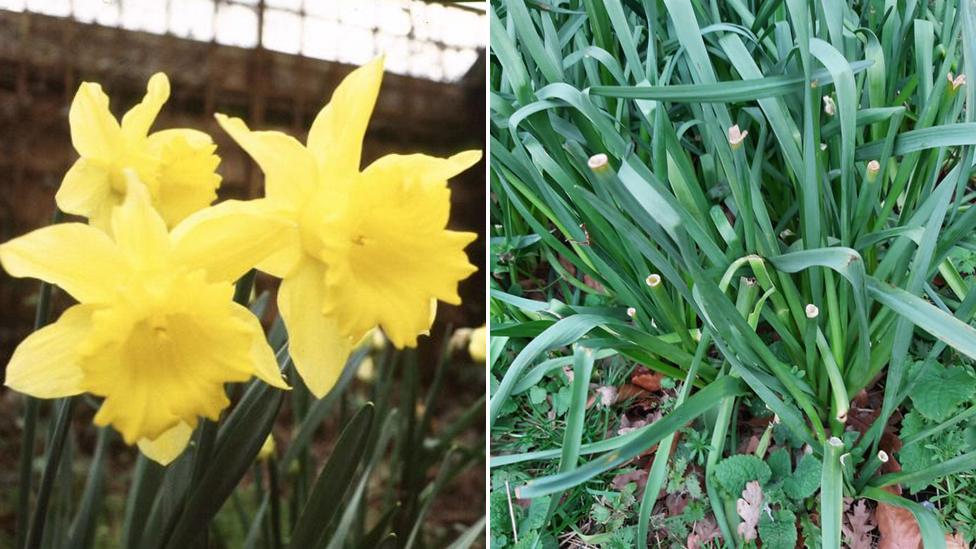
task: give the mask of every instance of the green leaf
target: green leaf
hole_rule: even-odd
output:
[[[936,461],[935,451],[929,447],[928,443],[921,441],[915,443],[905,444],[898,453],[898,460],[904,470],[913,471],[925,470],[935,465]],[[918,410],[913,410],[904,416],[899,435],[903,440],[923,430],[928,426]],[[927,487],[928,483],[917,482],[904,485],[911,493],[915,493]]]
[[[956,410],[959,405],[970,401],[976,391],[976,379],[966,368],[959,366],[945,367],[938,363],[933,363],[922,371],[918,371],[925,361],[918,361],[913,372],[919,379],[910,395],[916,410],[929,420],[939,422],[948,419]]]
[[[530,389],[529,394],[530,402],[535,405],[539,405],[546,401],[547,393],[543,387],[535,386]]]
[[[460,534],[446,549],[467,549],[479,541],[483,539],[483,534],[486,524],[486,517],[483,517]]]
[[[359,410],[342,431],[330,457],[320,473],[302,510],[291,536],[289,548],[296,549],[320,546],[327,529],[341,507],[346,493],[356,477],[354,473],[359,468],[366,450],[373,418],[374,407],[372,403],[368,403]]]
[[[772,513],[763,513],[759,523],[759,536],[764,549],[793,549],[797,543],[796,517],[792,511],[781,509]]]
[[[720,403],[724,397],[743,394],[745,388],[740,380],[730,377],[722,377],[692,396],[668,415],[640,431],[618,448],[571,471],[547,477],[537,478],[517,489],[517,496],[521,498],[532,498],[563,491],[580,484],[608,470],[615,468],[642,453],[668,435],[676,431],[705,412]]]
[[[938,338],[970,358],[976,360],[976,330],[964,322],[916,296],[906,291],[868,276],[867,281],[868,293],[873,297],[909,321]]]
[[[233,492],[240,480],[249,470],[272,427],[285,393],[260,381],[256,380],[250,383],[242,399],[224,421],[218,433],[208,465],[198,482],[191,486],[181,511],[164,531],[172,533],[165,546],[169,549],[182,549],[197,537],[207,526]]]
[[[790,476],[792,468],[791,460],[789,451],[785,448],[780,447],[770,453],[766,460],[766,462],[770,469],[772,474],[771,479],[775,483],[783,480]]]
[[[739,454],[726,458],[717,464],[714,472],[715,478],[729,497],[739,497],[748,482],[756,480],[763,486],[768,482],[772,474],[770,467],[759,458],[753,455]]]
[[[819,459],[811,454],[805,454],[798,464],[792,475],[784,482],[783,487],[784,493],[791,498],[797,500],[802,500],[812,495],[816,492],[820,485],[822,465]]]

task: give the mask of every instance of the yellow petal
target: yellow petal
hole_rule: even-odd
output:
[[[250,131],[244,122],[238,118],[231,118],[218,113],[215,117],[221,126],[252,158],[261,168],[265,175],[265,195],[273,201],[278,202],[290,208],[296,209],[303,205],[309,195],[317,186],[318,171],[313,156],[295,139],[283,133],[274,131]]]
[[[346,76],[333,93],[331,100],[319,113],[313,122],[307,140],[308,148],[315,156],[323,176],[331,178],[345,178],[359,172],[361,159],[361,149],[371,114],[374,108],[382,81],[384,60],[382,55],[367,64],[356,69]]]
[[[69,121],[73,146],[82,157],[92,158],[109,161],[121,150],[122,136],[120,126],[109,110],[109,99],[99,84],[86,82],[81,84],[72,102],[69,112]]]
[[[100,302],[111,298],[117,284],[124,274],[125,262],[117,247],[104,232],[80,223],[65,223],[39,229],[0,245],[0,262],[8,273],[15,277],[31,277],[40,279],[59,286],[80,302]]]
[[[125,170],[128,181],[126,197],[123,203],[112,212],[112,229],[115,240],[130,264],[137,269],[147,269],[160,266],[167,258],[170,251],[170,241],[167,227],[157,211],[153,208],[148,190],[140,181],[133,170]]]
[[[191,268],[202,268],[207,271],[209,282],[234,282],[263,259],[286,246],[298,246],[297,229],[286,220],[273,214],[265,199],[245,202],[230,200],[200,211],[192,215],[175,227],[171,234],[176,261]]]
[[[429,319],[428,324],[426,329],[418,334],[421,335],[429,336],[434,324],[436,320],[437,312],[437,307],[438,307],[436,298],[431,298],[429,305]]]
[[[353,339],[341,334],[335,320],[323,314],[320,309],[324,299],[324,283],[325,267],[317,262],[306,260],[297,266],[291,275],[282,281],[278,294],[279,310],[288,332],[289,351],[296,368],[309,390],[318,398],[325,396],[338,380],[353,345]]]
[[[76,305],[66,310],[57,321],[31,334],[17,347],[7,367],[5,384],[16,391],[39,398],[59,398],[81,393],[82,372],[78,364],[78,346],[88,334],[91,327],[91,317],[94,307],[89,305]]]
[[[150,79],[147,85],[147,92],[142,102],[130,109],[122,118],[121,127],[123,133],[129,138],[145,138],[163,105],[168,100],[170,93],[170,83],[165,73],[156,73]]]
[[[249,327],[252,333],[251,353],[254,367],[254,375],[274,387],[282,389],[291,389],[280,373],[274,353],[267,341],[261,325],[259,321],[250,310],[234,302],[232,308],[234,315]]]
[[[110,197],[112,190],[110,178],[111,174],[105,167],[90,159],[80,158],[72,166],[65,175],[55,197],[58,207],[64,212],[87,217],[92,217]]]
[[[168,226],[172,227],[191,214],[206,207],[216,200],[221,178],[216,172],[220,159],[215,153],[216,146],[206,133],[189,129],[170,129],[151,134],[147,141],[148,150],[160,159],[157,183],[157,190],[154,196],[155,206]]]
[[[144,455],[162,465],[167,465],[177,458],[187,446],[192,435],[193,429],[183,421],[164,432],[154,440],[143,438],[138,441],[138,447]]]
[[[475,165],[482,157],[481,151],[472,150],[456,154],[448,158],[439,158],[421,154],[401,155],[387,155],[370,164],[363,172],[364,178],[387,177],[397,177],[402,179],[408,184],[414,183],[446,185],[447,180]]]

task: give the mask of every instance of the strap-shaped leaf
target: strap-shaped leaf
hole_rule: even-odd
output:
[[[303,508],[293,531],[289,545],[289,549],[300,549],[320,546],[329,526],[343,504],[347,490],[356,478],[354,474],[363,460],[373,419],[374,404],[366,403],[342,431],[331,456],[321,471]]]

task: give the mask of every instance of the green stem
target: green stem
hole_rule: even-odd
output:
[[[58,400],[54,430],[47,453],[47,458],[41,479],[36,503],[27,535],[25,549],[31,549],[40,547],[43,536],[50,500],[55,478],[56,478],[70,425],[71,412],[74,404],[74,397]]]
[[[824,459],[821,483],[821,496],[820,507],[823,547],[840,547],[841,537],[842,506],[843,492],[843,474],[840,459],[844,449],[844,443],[837,437],[831,437],[824,446]]]
[[[279,496],[279,488],[277,464],[273,455],[267,462],[268,475],[269,481],[270,522],[271,528],[271,539],[273,549],[281,549],[282,545],[281,528],[281,516]]]
[[[16,547],[25,547],[26,537],[28,526],[30,497],[32,480],[32,468],[36,438],[36,424],[39,406],[38,399],[24,394],[24,429],[22,437],[19,467],[19,478],[17,520]],[[48,324],[50,316],[50,304],[52,289],[50,284],[42,282],[39,289],[39,295],[35,313],[34,332]]]

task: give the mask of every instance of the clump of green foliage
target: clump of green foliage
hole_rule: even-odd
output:
[[[679,430],[696,421],[709,439],[703,466],[708,510],[729,547],[747,541],[736,505],[751,480],[773,506],[755,526],[764,546],[789,546],[791,539],[833,547],[841,544],[845,496],[906,508],[918,519],[926,546],[941,546],[944,532],[973,513],[955,487],[967,482],[976,458],[960,417],[972,406],[971,384],[954,357],[976,358],[976,292],[972,291],[976,188],[970,183],[976,142],[976,90],[958,75],[976,75],[976,14],[971,3],[821,0],[694,2],[690,0],[534,2],[507,0],[491,2],[492,329],[490,422],[494,471],[518,471],[527,478],[508,484],[523,502],[548,497],[543,521],[534,520],[541,539],[578,529],[586,513],[568,513],[581,489],[600,490],[616,471],[657,446],[632,524],[635,544],[646,547],[658,524],[653,509],[664,491]],[[590,381],[601,378],[607,360],[640,363],[679,382],[671,407],[660,419],[631,432],[598,431],[590,423],[602,410],[588,406]],[[559,395],[557,428],[544,440],[525,444],[520,393],[544,397],[552,360],[574,373]],[[743,419],[774,413],[773,453],[742,457],[734,444]],[[898,430],[901,416],[903,471],[883,469],[886,428]],[[855,429],[853,399],[867,391],[880,395],[876,413]],[[731,476],[729,458],[749,469],[752,480]],[[895,484],[909,489],[900,497],[881,489]],[[932,400],[939,386],[953,396]]]

